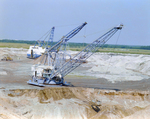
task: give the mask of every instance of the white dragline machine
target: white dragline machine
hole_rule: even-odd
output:
[[[118,26],[114,27],[103,35],[101,36],[83,49],[83,50],[76,55],[72,57],[68,54],[66,52],[66,45],[67,41],[77,34],[87,23],[86,22],[74,29],[66,35],[61,38],[58,42],[49,48],[47,48],[44,54],[40,57],[41,59],[39,64],[35,65],[32,66],[32,69],[33,73],[32,80],[29,80],[27,83],[32,85],[43,86],[51,84],[65,85],[69,85],[68,83],[64,82],[64,77],[72,71],[83,63],[93,54],[109,40],[117,31],[122,29],[123,25],[121,24]],[[66,58],[69,57],[69,59]]]

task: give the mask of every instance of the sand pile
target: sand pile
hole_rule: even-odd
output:
[[[10,56],[13,60],[18,60],[22,59],[22,56],[26,56],[27,49],[19,48],[0,48],[0,59],[1,59],[6,56]]]
[[[137,119],[137,115],[139,119],[140,118],[149,118],[150,110],[150,93],[147,91],[140,92],[136,91],[128,91],[124,92],[120,91],[119,92],[113,91],[85,88],[74,88],[65,87],[61,88],[48,88],[40,90],[36,89],[26,89],[8,90],[0,89],[0,119],[10,118],[35,119],[35,118],[42,119],[47,119],[49,118],[58,119],[107,119],[125,118],[133,119],[133,117]]]
[[[88,63],[86,64],[80,65],[83,67],[87,67],[88,69],[89,70],[84,70],[80,72],[75,72],[71,73],[74,75],[91,76],[99,78],[105,78],[112,82],[119,81],[135,81],[139,80],[146,79],[150,78],[150,57],[149,55],[144,55],[126,54],[120,54],[100,53],[96,53],[88,59]]]

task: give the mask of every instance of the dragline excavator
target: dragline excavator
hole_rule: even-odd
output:
[[[27,58],[34,59],[35,59],[41,56],[45,51],[47,49],[52,46],[54,34],[55,27],[52,27],[51,30],[44,35],[45,37],[45,39],[40,41],[41,40],[37,40],[35,44],[35,45],[29,47],[29,50],[27,52]],[[49,35],[49,38],[46,42],[45,40]]]
[[[117,31],[122,29],[123,25],[121,24],[118,26],[114,27],[103,35],[101,36],[90,44],[83,49],[83,50],[73,57],[71,57],[71,55],[69,60],[66,60],[66,56],[68,56],[69,55],[64,52],[66,51],[61,51],[57,50],[60,49],[60,45],[56,45],[51,49],[55,49],[55,58],[51,59],[50,55],[47,59],[48,61],[49,62],[52,60],[53,60],[53,63],[47,63],[49,64],[47,65],[41,65],[33,68],[33,81],[29,80],[27,83],[29,84],[41,86],[44,86],[48,84],[68,85],[69,85],[68,83],[64,82],[64,77],[72,71],[83,63],[93,54],[109,40]],[[50,51],[49,49],[48,53]]]
[[[56,63],[56,57],[57,59],[58,55],[57,56],[58,52],[61,53],[63,52],[63,55],[65,55],[66,45],[67,41],[68,41],[80,31],[87,23],[86,22],[82,24],[71,31],[60,39],[59,41],[49,48],[46,49],[44,54],[43,54],[41,59],[40,64],[46,65],[47,64],[48,66],[52,65],[50,66],[54,65],[55,61]]]
[[[45,81],[50,75],[50,71],[51,73],[52,69],[55,69],[59,66],[57,65],[61,66],[65,61],[65,58],[68,54],[65,53],[66,47],[66,42],[69,40],[79,32],[87,23],[86,22],[82,24],[74,29],[64,36],[55,44],[49,48],[46,49],[44,53],[41,57],[42,57],[40,63],[36,65],[33,65],[32,67],[32,71],[34,71],[34,73],[33,78],[32,76],[33,81],[30,80],[26,83],[34,85],[43,86],[43,85],[39,83],[43,82],[43,78]],[[64,45],[64,49],[62,49],[63,47]]]

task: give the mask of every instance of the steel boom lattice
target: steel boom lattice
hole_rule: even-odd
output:
[[[94,42],[90,44],[84,49],[71,59],[62,66],[55,72],[54,72],[50,75],[50,79],[51,79],[59,74],[61,74],[61,77],[63,77],[70,73],[72,71],[79,66],[88,58],[94,53],[108,41],[117,31],[122,29],[123,25],[122,24],[118,26],[113,28],[103,35],[96,40]]]
[[[60,48],[63,44],[64,43],[66,42],[78,33],[87,23],[86,22],[84,23],[71,31],[66,35],[61,38],[57,43],[50,48],[49,48],[48,52],[54,52],[52,51],[57,52],[58,52]]]

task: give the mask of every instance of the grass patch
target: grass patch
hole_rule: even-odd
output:
[[[22,48],[29,49],[30,44],[29,46],[29,44],[19,43],[0,43],[0,47],[3,48],[7,47],[10,48]]]
[[[99,49],[98,52],[102,52],[111,53],[118,53],[131,54],[141,54],[150,55],[150,50],[136,49],[128,49],[114,48],[116,49],[112,48],[102,48],[104,49]]]
[[[136,49],[129,49],[115,48],[101,48],[97,51],[96,52],[110,53],[117,53],[130,54],[141,54],[150,55],[150,50]],[[85,48],[80,48],[82,47],[78,48],[70,48],[70,50],[75,51],[80,51],[84,49]]]
[[[136,49],[129,49],[115,48],[100,48],[97,52],[112,53],[117,53],[132,54],[141,54],[150,55],[150,50]],[[0,43],[0,48],[6,48],[4,47],[13,48],[22,48],[29,49],[30,44],[20,43]],[[69,47],[69,50],[76,51],[81,51],[86,47]]]

